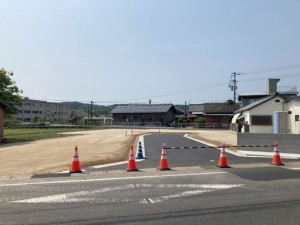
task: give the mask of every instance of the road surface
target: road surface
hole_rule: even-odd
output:
[[[124,171],[124,165],[102,169],[91,169],[86,173],[69,176],[38,178],[28,179],[24,178],[1,180],[0,185],[1,194],[0,199],[0,224],[37,224],[41,225],[60,224],[131,224],[172,224],[176,225],[191,224],[228,224],[232,225],[255,224],[262,224],[266,225],[283,224],[296,225],[300,224],[299,212],[300,204],[300,160],[293,160],[285,161],[286,165],[280,167],[269,165],[269,159],[246,158],[246,159],[228,155],[228,161],[232,164],[232,168],[221,169],[215,166],[215,158],[220,151],[216,149],[192,150],[168,150],[167,154],[172,171],[159,171],[155,169],[160,156],[162,140],[166,145],[173,144],[179,145],[192,144],[190,140],[182,138],[182,135],[152,135],[145,138],[146,160],[136,163],[142,171],[129,173]]]

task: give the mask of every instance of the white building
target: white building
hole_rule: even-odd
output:
[[[300,108],[300,97],[292,97],[286,98],[277,93],[274,95],[268,96],[246,106],[235,112],[235,114],[232,120],[232,127],[235,127],[236,131],[244,133],[248,132],[251,133],[284,133],[299,134],[300,132],[299,122]]]
[[[293,97],[289,99],[286,103],[286,108],[289,114],[288,113],[287,124],[291,125],[288,128],[289,133],[298,134],[300,134],[300,124],[299,120],[300,112],[300,96],[296,96],[298,97]]]
[[[52,102],[43,101],[37,100],[33,100],[26,97],[23,100],[23,104],[22,106],[18,108],[18,113],[16,117],[18,121],[23,122],[30,122],[34,121],[59,123],[64,123],[68,122],[69,118],[68,119],[69,107],[67,104]]]

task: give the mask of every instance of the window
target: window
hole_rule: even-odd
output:
[[[269,116],[265,115],[263,116],[251,116],[251,124],[254,125],[266,125],[271,126],[272,124],[272,116]]]
[[[295,115],[295,121],[299,121],[299,115]]]

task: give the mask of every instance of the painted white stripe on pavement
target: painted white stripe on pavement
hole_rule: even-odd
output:
[[[142,176],[130,177],[126,177],[106,178],[92,179],[72,180],[65,180],[63,181],[59,180],[55,181],[51,181],[31,183],[18,183],[10,184],[12,183],[6,184],[0,184],[0,187],[20,186],[29,185],[35,185],[54,184],[74,183],[92,182],[105,181],[125,180],[134,179],[157,178],[168,177],[173,177],[192,176],[212,175],[224,174],[228,172],[211,172],[197,173],[183,174],[179,174],[159,175]]]
[[[96,169],[109,167],[114,166],[127,164],[129,162],[127,161],[123,161],[121,162],[112,163],[101,165],[96,166],[92,166],[89,168],[94,168]],[[136,159],[135,161],[137,162],[146,160],[144,159]]]
[[[166,196],[162,196],[154,198],[150,198],[148,199],[150,203],[155,204],[155,203],[159,203],[170,199],[183,197],[187,197],[195,195],[213,191],[214,190],[195,190],[193,191],[188,191],[184,192],[171,195]]]
[[[194,141],[208,146],[213,147],[217,149],[222,150],[222,148],[216,148],[217,146],[207,142],[203,141],[201,141],[197,139],[191,137],[187,134],[185,135],[184,136],[184,137]],[[233,155],[241,157],[245,157],[244,155],[238,152],[233,151],[228,149],[226,149],[226,153],[227,152]]]
[[[76,192],[63,194],[53,195],[22,200],[12,201],[12,203],[67,203],[90,202],[113,203],[124,203],[135,202],[145,204],[151,203],[152,204],[159,203],[171,199],[178,198],[187,197],[204,193],[209,192],[227,189],[237,187],[244,186],[241,184],[206,184],[202,185],[194,184],[129,184],[120,186],[103,188],[97,190],[83,191]],[[150,188],[162,188],[165,190],[168,188],[173,188],[170,190],[174,190],[174,188],[191,188],[193,189],[198,188],[195,190],[191,190],[185,191],[178,193],[139,200],[140,199],[135,200],[127,198],[103,198],[99,197],[99,194],[108,192],[129,190],[135,188],[142,188],[144,189],[145,187]],[[93,195],[97,195],[94,198]]]
[[[238,150],[238,151],[246,157],[257,157],[268,158],[272,158],[274,154],[274,152],[264,152],[254,151]],[[280,153],[280,157],[282,158],[289,159],[296,159],[300,158],[300,154],[288,153]]]
[[[96,194],[114,191],[130,189],[136,187],[132,184],[128,185],[120,186],[108,188],[103,188],[98,190],[88,191],[83,191],[72,193],[54,195],[43,197],[34,198],[23,200],[16,201],[12,201],[12,202],[19,203],[58,203],[72,202],[87,201],[91,201],[91,198],[87,198],[79,199],[75,197],[87,196],[86,195]]]
[[[179,193],[163,196],[153,198],[145,199],[143,200],[138,203],[147,204],[150,202],[152,204],[158,203],[171,199],[176,198],[187,197],[200,194],[214,191],[218,190],[222,190],[231,188],[243,186],[244,185],[225,185],[227,184],[215,185],[208,184],[204,185],[188,184],[169,184],[165,185],[161,184],[163,185],[155,185],[158,187],[164,187],[168,188],[172,187],[183,188],[203,188],[201,189],[189,191],[186,191]]]

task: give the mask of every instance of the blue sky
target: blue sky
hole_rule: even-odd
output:
[[[265,92],[267,77],[280,77],[279,86],[296,86],[299,90],[300,72],[300,0],[205,0],[53,0],[0,0],[0,28],[0,66],[14,72],[13,79],[23,91],[23,95],[31,98],[52,101],[94,101],[98,104],[124,103],[146,103],[150,99],[155,103],[168,103],[181,104],[188,103],[221,102],[233,98],[233,93],[228,86],[231,73],[236,72],[246,73],[238,77],[238,93],[253,92]],[[263,73],[248,73],[265,69],[269,71]],[[285,67],[286,69],[270,71]]]

